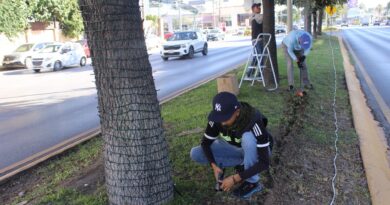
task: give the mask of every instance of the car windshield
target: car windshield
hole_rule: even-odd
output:
[[[189,38],[193,35],[192,34],[191,32],[182,32],[178,33],[174,33],[168,40],[169,41],[174,41],[185,40],[189,40],[192,38]]]
[[[215,29],[212,30],[211,29],[209,33],[218,33],[219,31]]]
[[[26,52],[30,50],[33,46],[35,44],[24,44],[20,46],[14,51],[17,52]]]
[[[40,51],[42,53],[54,53],[58,51],[60,49],[61,45],[49,45],[47,46]]]

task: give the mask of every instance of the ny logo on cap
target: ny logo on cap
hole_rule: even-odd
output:
[[[217,111],[221,111],[221,105],[218,103],[216,103],[215,106],[215,110]]]

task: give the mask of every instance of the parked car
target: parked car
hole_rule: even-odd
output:
[[[43,70],[47,70],[56,71],[60,70],[64,67],[75,66],[79,65],[84,67],[86,64],[86,56],[82,47],[79,43],[54,43],[46,46],[40,51],[32,56],[32,65],[28,67],[36,72],[39,72]]]
[[[160,38],[156,35],[152,34],[150,34],[146,36],[145,39],[146,46],[148,51],[154,48],[158,48],[158,47],[161,43],[161,42]]]
[[[285,26],[275,26],[275,34],[286,33],[286,29]]]
[[[193,57],[195,53],[201,52],[204,56],[208,54],[208,45],[205,38],[201,33],[193,31],[186,31],[184,32],[175,32],[161,47],[160,55],[163,60],[166,61],[171,57],[180,57],[185,56],[189,58]]]
[[[213,40],[212,41],[224,40],[225,36],[225,35],[226,34],[219,29],[210,29],[208,30],[207,31],[207,41]]]
[[[348,22],[342,22],[341,25],[341,27],[349,27]]]
[[[46,46],[50,42],[45,42],[41,43],[33,43],[23,44],[21,45],[12,53],[4,56],[3,60],[3,64],[2,64],[4,68],[26,68],[26,65],[31,58],[31,56],[35,53],[39,51]]]
[[[241,35],[244,35],[246,28],[244,27],[238,27],[233,35],[239,35],[237,36]]]
[[[87,39],[82,39],[84,40],[75,41],[78,43],[82,46],[86,56],[88,59],[90,56],[90,50],[89,48]]]
[[[387,20],[386,24],[384,25],[390,25],[390,20]]]
[[[374,21],[373,25],[375,26],[379,26],[380,25],[380,21],[376,20],[377,21]]]
[[[173,34],[172,32],[165,32],[164,35],[164,39],[166,40],[170,38]]]

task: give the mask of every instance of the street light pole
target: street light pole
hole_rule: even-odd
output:
[[[219,10],[218,19],[218,28],[220,26],[221,20],[221,0],[218,0],[218,6]]]
[[[179,30],[182,30],[182,24],[181,11],[180,4],[178,0],[176,2],[176,8],[178,9],[179,17]]]
[[[212,5],[213,13],[212,17],[213,15],[213,27],[214,29],[216,25],[215,18],[215,0],[212,0]]]
[[[289,33],[292,29],[292,0],[287,0],[287,33]]]
[[[180,2],[179,5],[179,23],[180,29],[181,31],[183,27],[182,26],[182,20],[181,11]]]

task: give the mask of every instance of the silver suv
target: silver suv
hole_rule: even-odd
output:
[[[193,58],[194,54],[200,52],[204,55],[208,55],[208,46],[207,42],[205,38],[201,33],[193,31],[185,31],[181,32],[176,32],[162,45],[160,53],[162,60],[167,61],[171,57],[180,57],[185,56],[189,58]]]

